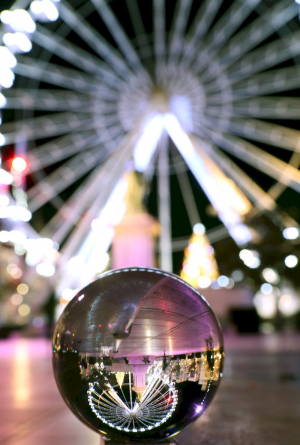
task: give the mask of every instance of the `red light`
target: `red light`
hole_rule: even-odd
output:
[[[172,397],[168,397],[170,398],[167,398],[166,402],[169,404],[171,404],[173,402],[173,398]]]
[[[99,324],[99,328],[102,328],[102,326],[103,325]]]
[[[12,162],[12,168],[17,172],[23,172],[27,167],[27,163],[25,159],[21,157],[15,157]]]

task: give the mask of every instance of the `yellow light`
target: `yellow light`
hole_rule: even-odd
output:
[[[12,163],[12,167],[15,171],[19,172],[23,172],[26,168],[27,167],[27,163],[24,158],[20,157],[15,157]]]
[[[18,309],[19,314],[22,316],[26,317],[30,312],[30,308],[28,304],[21,304]]]
[[[170,355],[174,354],[173,353],[173,347],[172,340],[173,339],[169,338],[169,343]]]
[[[29,371],[28,348],[28,344],[24,341],[19,341],[16,346],[14,356],[14,364],[13,368],[14,372],[14,376],[13,380],[14,390],[13,392],[15,400],[19,405],[23,405],[27,401],[29,397],[29,387],[30,389],[29,380]]]
[[[26,295],[28,293],[29,287],[24,283],[20,283],[17,287],[17,292],[22,295]]]

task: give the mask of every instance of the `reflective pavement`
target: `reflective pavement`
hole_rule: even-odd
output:
[[[214,401],[203,416],[189,428],[181,432],[176,438],[180,445],[299,445],[300,441],[300,336],[285,335],[225,337],[225,345],[226,357],[223,381]],[[82,424],[69,410],[58,393],[52,372],[51,359],[51,344],[49,340],[39,339],[13,339],[0,342],[0,357],[1,361],[0,376],[1,395],[0,412],[0,445],[99,445],[99,436]]]

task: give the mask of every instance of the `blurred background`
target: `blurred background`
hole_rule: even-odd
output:
[[[299,6],[295,1],[197,2],[157,2],[95,1],[21,1],[2,3],[0,94],[1,120],[1,203],[0,214],[1,306],[0,335],[4,338],[18,332],[31,336],[51,335],[54,322],[75,293],[101,273],[114,267],[154,266],[179,274],[208,298],[224,325],[236,330],[267,333],[300,328],[300,307],[298,269],[300,235],[299,226],[300,192],[299,151]],[[130,256],[126,243],[140,251]]]
[[[2,348],[18,339],[49,339],[59,315],[78,291],[108,269],[123,267],[158,267],[179,275],[203,294],[219,318],[230,349],[256,348],[259,341],[278,351],[290,347],[295,353],[300,327],[300,296],[299,273],[300,243],[300,131],[300,33],[298,0],[152,0],[2,0],[0,7],[0,135],[1,157],[0,180],[0,333]],[[283,378],[297,379],[292,372]]]

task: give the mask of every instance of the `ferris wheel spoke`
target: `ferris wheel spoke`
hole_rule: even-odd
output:
[[[47,83],[63,87],[69,89],[85,93],[89,93],[110,100],[116,100],[119,93],[116,91],[108,88],[100,82],[96,82],[93,77],[72,69],[59,67],[60,66],[29,58],[29,57],[24,58],[18,57],[19,63],[13,68],[14,72],[22,76],[30,78],[34,78],[38,80],[42,80]]]
[[[82,131],[71,133],[65,136],[55,139],[32,150],[27,155],[29,163],[29,172],[31,173],[54,164],[79,152],[90,148],[98,142],[102,142],[101,135],[98,134],[96,130],[92,130],[88,131]]]
[[[176,5],[175,14],[173,22],[173,28],[171,32],[172,37],[171,38],[169,53],[169,64],[174,68],[176,68],[179,58],[181,54],[184,41],[184,35],[188,20],[190,11],[192,4],[192,0],[179,0]]]
[[[259,210],[264,210],[273,211],[276,207],[276,202],[262,188],[239,167],[222,151],[208,141],[201,138],[201,146],[209,156],[213,159],[226,175],[228,175],[244,192]]]
[[[154,46],[156,62],[156,71],[157,81],[161,77],[162,73],[162,67],[165,61],[166,53],[166,41],[165,18],[165,2],[160,0],[152,0],[153,2],[154,39]]]
[[[170,186],[169,167],[169,160],[168,139],[166,135],[164,135],[159,143],[158,168],[159,205],[159,218],[161,225],[161,230],[159,242],[160,242],[160,250],[161,254],[160,261],[160,265],[161,269],[171,272],[173,267],[172,262],[172,250],[171,241],[172,237],[171,216]]]
[[[27,193],[28,197],[28,203],[30,211],[34,212],[57,195],[79,179],[102,161],[105,157],[106,153],[99,149],[99,147],[95,147],[77,155],[57,169],[42,182],[41,182],[29,189]]]
[[[180,188],[181,193],[183,198],[191,227],[192,229],[195,225],[195,224],[200,222],[201,220],[198,209],[195,199],[194,195],[187,173],[180,168],[176,162],[175,157],[173,153],[171,153],[174,167]]]
[[[66,202],[64,202],[52,219],[46,224],[41,232],[41,236],[49,237],[59,244],[64,240],[72,228],[75,227],[81,216],[89,205],[91,204],[98,194],[99,187],[101,187],[102,173],[103,168],[101,165],[99,169],[95,169],[83,182],[80,188],[77,189]],[[108,158],[105,162],[106,167],[111,168],[111,162]]]
[[[207,33],[221,5],[223,0],[217,0],[213,1],[209,0],[205,0],[201,5],[197,13],[192,26],[193,29],[191,33],[187,35],[187,42],[184,46],[183,56],[181,66],[187,68],[195,57],[195,47],[203,40]]]
[[[141,409],[146,405],[153,394],[156,394],[157,389],[160,384],[161,386],[161,380],[157,378],[153,377],[153,378],[150,383],[147,387],[147,389],[144,394],[143,397],[141,405],[140,404],[140,409]]]
[[[149,39],[144,27],[143,22],[137,0],[126,0],[126,4],[133,28],[135,32],[135,38],[138,45],[141,56],[146,58],[152,56],[152,49],[149,44]]]
[[[86,94],[77,93],[67,90],[48,90],[42,89],[38,90],[32,89],[13,88],[5,91],[5,96],[6,102],[3,107],[7,109],[23,109],[30,110],[53,111],[85,111],[89,112],[93,110],[97,107],[97,111],[110,112],[114,112],[116,108],[115,103],[106,103],[100,100],[100,99],[96,101],[94,96]]]
[[[123,400],[125,404],[129,407],[129,405],[128,401],[127,401],[123,391],[122,386],[120,386],[120,389],[124,400]]]
[[[126,165],[132,155],[133,150],[138,140],[144,124],[142,119],[135,129],[125,135],[119,145],[119,146],[102,167],[97,178],[98,184],[100,184],[97,189],[97,195],[73,232],[72,237],[67,240],[63,248],[63,256],[62,267],[77,251],[82,244],[90,227],[92,221],[99,213],[106,203],[116,183],[121,177],[124,171]]]
[[[245,98],[290,90],[299,88],[300,84],[300,65],[295,66],[258,74],[242,81],[237,81],[233,89],[227,94],[212,94],[207,97],[207,104],[218,104],[228,102],[237,101]]]
[[[213,140],[215,144],[245,162],[247,162],[258,170],[262,171],[262,172],[298,192],[300,192],[300,171],[294,167],[290,165],[248,142],[231,134],[221,131],[217,131],[211,122],[206,128],[207,135]]]
[[[129,64],[135,73],[138,72],[141,78],[145,80],[146,83],[151,83],[150,78],[148,74],[145,70],[138,56],[124,31],[122,27],[112,12],[110,8],[104,0],[91,0],[99,14],[117,43],[120,49],[127,60]]]
[[[204,43],[204,49],[200,54],[195,65],[201,72],[206,66],[204,62],[210,59],[214,53],[216,53],[230,38],[234,33],[242,24],[246,18],[255,8],[259,4],[261,0],[255,0],[244,2],[246,1],[235,0],[227,11],[217,22],[211,30],[210,30]]]
[[[103,59],[122,77],[126,79],[130,72],[128,67],[120,55],[89,23],[68,4],[61,2],[60,7],[60,16],[69,26],[76,33]]]
[[[114,131],[109,132],[102,127],[103,131],[102,132],[100,124],[99,127],[93,130],[74,132],[62,137],[55,139],[48,143],[42,145],[28,153],[29,171],[31,173],[54,164],[82,151],[84,151],[98,144],[106,144],[107,150],[112,151],[116,146],[116,140],[124,133],[120,127],[116,127]]]
[[[264,119],[300,119],[300,101],[298,98],[286,97],[257,97],[257,98],[245,100],[235,101],[227,104],[229,110],[232,117],[249,116]],[[213,116],[220,116],[220,106],[209,106],[205,109],[207,114]]]
[[[283,184],[279,183],[275,183],[269,190],[268,193],[272,199],[278,199],[283,192],[284,192],[286,188]],[[292,156],[290,160],[289,164],[297,169],[299,169],[300,165],[300,153],[299,151],[295,151]]]
[[[110,88],[117,89],[121,88],[123,83],[122,79],[116,75],[116,73],[110,69],[108,65],[86,51],[62,38],[56,34],[53,34],[40,25],[37,25],[37,30],[33,33],[32,38],[36,43],[36,44],[45,48],[55,54],[59,56],[62,60],[66,60],[71,63],[71,64],[88,73],[99,78],[108,84]]]
[[[151,410],[152,407],[152,412],[155,408],[154,415],[159,411],[159,408],[155,405],[161,401],[169,392],[169,390],[165,391],[165,393],[161,395],[158,398],[158,396],[165,385],[164,382],[159,383],[161,384],[155,386],[152,390],[142,402],[140,406],[140,410],[141,409],[146,405]]]
[[[245,137],[248,139],[256,140],[270,145],[279,147],[287,150],[300,151],[300,131],[291,129],[281,126],[249,118],[243,119],[236,117],[223,118],[219,111],[219,118],[215,120],[217,126],[225,131],[231,132]]]
[[[287,5],[287,1],[283,0],[276,4],[231,38],[225,45],[218,56],[220,65],[223,71],[228,69],[230,65],[240,58],[246,53],[262,42],[295,16],[299,14],[299,7],[294,3]],[[215,78],[214,73],[209,73],[211,74],[202,77],[203,81],[213,82]]]
[[[291,58],[300,54],[300,30],[290,35],[284,36],[281,40],[269,43],[258,49],[254,50],[247,55],[240,61],[231,66],[231,67],[227,74],[230,84],[238,82],[244,78],[250,77],[254,74],[270,68]]]
[[[9,123],[2,125],[2,129],[5,139],[6,144],[16,143],[21,139],[28,141],[29,140],[40,139],[52,136],[55,136],[68,133],[74,131],[84,130],[95,127],[97,125],[94,120],[94,117],[88,113],[74,114],[76,113],[60,113],[54,115],[38,117],[39,118],[25,120],[14,124]]]

